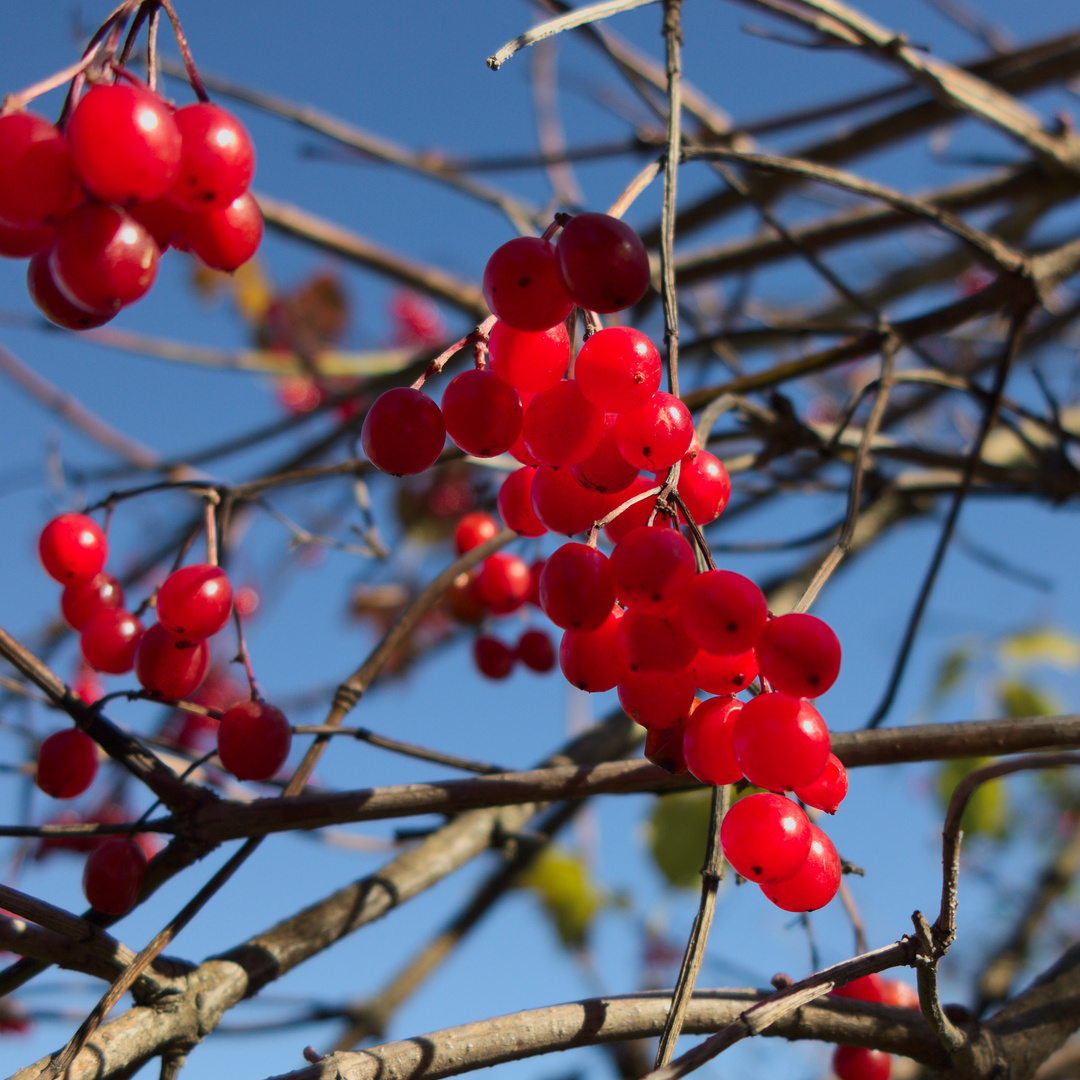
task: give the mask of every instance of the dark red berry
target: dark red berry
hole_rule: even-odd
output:
[[[515,652],[498,639],[489,635],[481,635],[473,642],[473,656],[477,669],[486,677],[493,680],[500,680],[506,678],[512,673],[516,660]]]
[[[660,611],[646,610],[631,606],[621,623],[618,643],[621,658],[631,672],[675,672],[684,670],[695,655],[696,647],[683,630],[677,608]]]
[[[398,387],[385,392],[372,404],[364,421],[361,433],[361,445],[366,455],[377,468],[393,475],[414,475],[425,471],[433,465],[441,453],[445,442],[445,425],[438,405],[420,390],[409,387]]]
[[[57,799],[73,799],[84,793],[91,785],[96,775],[98,766],[97,747],[93,739],[78,728],[70,728],[56,732],[45,739],[39,747],[35,780],[39,788],[47,794]]]
[[[505,525],[521,535],[533,537],[542,535],[549,530],[536,515],[532,505],[532,487],[535,469],[526,466],[509,474],[500,487],[497,499],[498,510]]]
[[[604,419],[604,430],[596,449],[586,459],[570,467],[575,479],[588,490],[603,494],[616,494],[627,490],[638,477],[638,469],[624,460],[618,448],[615,432],[616,413],[606,413]]]
[[[832,1063],[833,1070],[839,1080],[889,1080],[891,1073],[891,1058],[889,1054],[875,1049],[850,1046],[837,1046],[833,1054]]]
[[[498,318],[513,329],[531,332],[546,331],[565,319],[573,308],[573,302],[567,295],[558,272],[554,247],[539,238],[518,237],[500,246],[489,258],[483,276],[483,291],[489,307]]]
[[[673,727],[661,729],[655,728],[647,730],[643,756],[656,765],[675,775],[684,775],[688,770],[683,751],[683,737],[685,725],[677,725]]]
[[[132,838],[116,836],[107,840],[95,849],[88,858],[84,869],[83,890],[89,904],[96,910],[109,915],[123,915],[134,907],[142,887],[147,865],[147,857],[141,845]]]
[[[580,543],[567,543],[558,548],[548,559],[541,574],[539,586],[540,609],[560,628],[583,631],[596,631],[607,621],[615,600],[615,589],[608,558],[596,548]]]
[[[646,526],[656,504],[655,497],[640,497],[651,491],[655,493],[659,486],[650,478],[639,475],[627,488],[616,493],[611,499],[612,511],[633,499],[637,500],[619,513],[605,528],[605,535],[612,544],[618,544],[622,538],[634,529]],[[661,512],[655,516],[655,524],[661,526],[670,525],[671,519]]]
[[[612,507],[612,500],[621,496],[605,496],[586,490],[574,478],[569,469],[541,466],[535,470],[531,490],[531,503],[538,520],[553,532],[569,535],[585,532],[597,521],[603,518]]]
[[[57,128],[46,119],[31,112],[14,112],[0,118],[0,221],[9,228],[24,229],[35,228],[56,222],[79,202],[81,194],[69,143]]]
[[[54,324],[70,330],[88,330],[104,325],[114,317],[119,309],[104,311],[93,311],[71,302],[59,288],[54,280],[50,264],[50,250],[46,249],[35,254],[30,258],[27,268],[27,289],[29,297],[43,316]]]
[[[0,256],[7,258],[25,258],[46,250],[52,243],[55,237],[55,227],[52,225],[24,227],[12,227],[0,222]]]
[[[648,253],[634,230],[619,219],[600,213],[584,213],[577,215],[563,227],[558,239],[557,250],[559,271],[566,290],[580,307],[602,313],[609,313],[633,306],[644,294],[650,279]]]
[[[459,374],[445,387],[441,407],[448,437],[465,453],[482,458],[492,457],[507,452],[522,433],[523,410],[517,391],[489,370],[472,369]]]
[[[554,646],[548,634],[541,630],[533,629],[524,632],[519,639],[515,650],[517,658],[530,670],[540,673],[546,673],[554,668],[556,661]]]
[[[155,604],[159,621],[167,630],[190,641],[200,641],[220,631],[228,620],[232,609],[232,591],[227,575],[218,567],[207,564],[193,564],[174,571],[159,588]]]
[[[563,379],[553,387],[536,395],[525,409],[521,433],[526,447],[538,461],[551,466],[568,466],[581,462],[596,450],[605,429],[604,413],[583,396],[575,380]]]
[[[259,781],[271,779],[281,768],[288,756],[292,735],[289,722],[280,710],[262,701],[246,701],[230,707],[222,716],[218,729],[218,754],[224,767],[238,779]]]

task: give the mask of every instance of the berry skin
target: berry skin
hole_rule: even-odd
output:
[[[645,470],[665,470],[683,457],[690,447],[694,432],[692,417],[686,406],[677,397],[659,390],[645,405],[620,414],[616,426],[616,436],[620,452],[629,463]]]
[[[823,620],[809,614],[791,613],[770,620],[765,626],[755,647],[762,674],[775,689],[797,697],[816,697],[830,689],[839,674],[841,659],[841,647],[836,635]]]
[[[617,595],[621,602],[639,611],[663,612],[680,601],[682,594],[690,587],[695,575],[696,563],[692,548],[679,532],[667,528],[643,526],[628,533],[616,545],[611,557],[611,564]]]
[[[761,694],[744,705],[736,721],[734,740],[736,756],[746,778],[754,785],[775,792],[805,787],[819,778],[827,763],[830,751],[829,733],[824,721],[815,709],[806,701],[777,692]]]
[[[785,911],[796,912],[814,911],[828,904],[838,891],[841,877],[841,864],[835,848],[827,836],[816,826],[811,823],[811,844],[806,859],[793,876],[782,882],[767,883],[760,887],[771,902]]]
[[[55,799],[73,799],[84,793],[91,785],[96,775],[98,766],[97,747],[93,739],[78,728],[70,728],[53,733],[41,743],[38,754],[35,782],[40,789]]]
[[[877,973],[872,973],[834,988],[830,993],[831,995],[869,1002],[884,1002],[886,981]]]
[[[129,215],[141,224],[153,238],[162,254],[171,246],[186,251],[188,246],[184,233],[187,216],[181,208],[166,197],[154,201],[138,203],[128,208]]]
[[[846,796],[848,788],[848,777],[845,767],[834,754],[830,753],[827,763],[821,775],[813,783],[795,790],[795,796],[808,805],[830,814],[834,814]]]
[[[612,327],[594,333],[582,346],[575,361],[575,378],[583,395],[596,406],[610,413],[620,413],[645,406],[660,388],[662,368],[659,352],[647,336],[632,328]]]
[[[177,176],[169,194],[174,203],[188,210],[204,210],[224,207],[246,191],[254,175],[255,161],[254,147],[248,134],[237,118],[227,111],[211,103],[200,102],[183,107],[175,112],[174,119],[182,138],[182,148]]]
[[[525,466],[508,475],[500,487],[497,498],[497,504],[500,516],[507,527],[524,536],[534,537],[542,535],[548,531],[546,526],[540,520],[533,509],[531,495],[535,469]]]
[[[531,577],[528,565],[518,556],[499,551],[487,558],[481,566],[476,581],[477,595],[494,614],[503,615],[518,610],[526,601],[531,587]]]
[[[184,700],[196,690],[203,681],[209,668],[210,652],[205,639],[195,643],[176,636],[159,623],[147,629],[140,640],[135,654],[135,671],[137,679],[144,689],[166,700]]]
[[[618,450],[615,432],[616,413],[606,413],[604,419],[604,430],[596,449],[584,460],[572,466],[571,471],[576,480],[588,490],[603,494],[615,494],[627,491],[638,477],[638,469],[624,460]]]
[[[548,634],[541,630],[532,629],[525,631],[519,639],[515,650],[517,658],[529,669],[538,673],[545,673],[554,669],[556,658],[554,647]]]
[[[80,638],[80,649],[83,657],[90,666],[98,671],[110,674],[123,674],[132,670],[137,646],[144,632],[144,627],[140,620],[123,609],[104,609],[95,614],[83,628]]]
[[[65,620],[72,629],[79,631],[100,609],[123,608],[125,597],[123,587],[117,578],[102,571],[89,580],[75,582],[65,587],[61,597],[61,610]]]
[[[557,469],[549,466],[541,466],[535,470],[531,490],[531,501],[533,510],[538,520],[553,532],[569,536],[586,531],[598,520],[602,519],[613,506],[611,497],[588,491],[577,482],[568,468]]]
[[[723,570],[711,570],[695,575],[680,599],[680,609],[686,631],[699,647],[714,654],[725,655],[739,654],[754,647],[765,625],[768,612],[764,595],[753,581],[735,572]]]
[[[597,549],[581,543],[569,543],[561,546],[549,557],[540,576],[539,589],[540,607],[552,622],[564,630],[593,631],[600,629],[608,619],[615,600],[615,589],[608,558]]]
[[[512,673],[517,657],[515,652],[498,639],[489,635],[481,635],[473,642],[473,655],[475,664],[480,673],[492,680],[501,680],[507,678]]]
[[[682,749],[687,768],[698,780],[716,787],[736,782],[744,776],[735,756],[733,743],[734,721],[743,703],[731,695],[709,698],[697,706],[685,724],[682,740]]]
[[[561,321],[546,331],[532,332],[517,330],[500,321],[496,321],[489,335],[489,367],[502,380],[520,392],[537,393],[551,388],[563,378],[569,361],[570,344],[566,325]]]
[[[559,662],[561,671],[568,682],[579,689],[590,693],[603,692],[614,688],[629,675],[618,654],[617,641],[619,624],[624,615],[623,609],[615,605],[602,626],[597,631],[583,632],[569,630],[564,633],[559,647]]]
[[[758,670],[754,651],[750,649],[743,653],[730,656],[717,655],[701,650],[696,653],[689,666],[691,673],[700,689],[712,694],[725,695],[735,694],[745,690],[757,676]]]
[[[882,1003],[896,1007],[913,1009],[917,1011],[921,1009],[918,992],[907,983],[901,980],[884,980]]]
[[[36,253],[30,258],[27,268],[27,290],[31,300],[45,318],[54,324],[70,330],[84,330],[96,328],[110,321],[115,315],[118,309],[106,311],[92,311],[71,302],[61,291],[54,280],[50,264],[50,251],[47,249]]]
[[[244,193],[223,208],[188,215],[184,223],[184,237],[190,250],[208,267],[227,272],[232,272],[248,261],[258,249],[263,233],[263,220],[258,204],[249,193]]]
[[[420,390],[409,387],[398,387],[384,392],[372,405],[364,421],[361,433],[361,446],[372,464],[383,472],[399,476],[420,474],[431,467],[441,454],[445,441],[445,425],[438,405]]]
[[[558,272],[554,247],[539,238],[521,237],[509,241],[496,249],[487,262],[483,277],[483,290],[488,306],[498,319],[514,329],[531,332],[544,332],[566,319],[575,304],[566,293]]]
[[[575,379],[563,379],[552,388],[537,394],[525,409],[521,434],[527,450],[541,463],[555,467],[573,465],[584,460],[596,450],[605,429],[605,420],[603,411],[588,401],[581,392]]]
[[[129,215],[114,207],[91,202],[71,212],[58,225],[56,239],[49,258],[49,269],[57,288],[73,304],[94,313],[115,312],[141,298],[151,287],[157,274],[159,255],[157,246],[147,231]]]
[[[774,794],[760,793],[742,797],[728,811],[721,826],[720,837],[725,856],[734,869],[743,877],[759,883],[784,881],[793,876],[807,858],[811,842],[810,822],[805,813],[795,802]]]
[[[683,629],[677,609],[656,612],[632,607],[626,614],[620,626],[618,645],[621,657],[630,672],[674,672],[684,670],[694,656],[696,648]]]
[[[684,775],[688,770],[683,751],[683,724],[665,729],[651,729],[647,731],[643,756],[656,765],[675,775]]]
[[[460,519],[455,527],[453,538],[454,546],[458,554],[462,555],[491,539],[499,532],[498,524],[490,515],[479,511],[474,511],[465,515]]]
[[[445,387],[441,405],[447,433],[453,442],[466,453],[479,458],[493,457],[508,451],[522,433],[523,410],[517,391],[491,371],[474,369],[459,374]]]
[[[56,222],[79,202],[81,194],[69,142],[54,125],[44,118],[29,112],[14,112],[0,118],[0,221],[9,228],[28,229]]]
[[[193,564],[174,571],[159,588],[155,604],[159,621],[167,630],[190,641],[200,641],[220,631],[228,620],[232,609],[232,590],[227,575],[218,567],[207,564]]]
[[[889,1080],[891,1073],[891,1058],[888,1053],[868,1048],[849,1046],[837,1046],[832,1056],[832,1068],[839,1080]]]
[[[288,756],[292,734],[288,721],[280,710],[262,701],[246,701],[233,706],[224,713],[219,724],[217,742],[219,756],[225,769],[238,779],[259,781],[271,779],[281,768]]]
[[[676,489],[692,519],[699,525],[707,524],[715,520],[727,506],[731,492],[731,482],[725,466],[713,455],[705,451],[693,449],[682,457],[679,478]],[[666,472],[656,475],[658,484],[666,479]],[[685,517],[680,509],[680,521],[685,522]]]
[[[108,555],[108,545],[104,533],[94,520],[82,514],[68,513],[56,517],[47,524],[40,535],[38,545],[40,561],[50,577],[64,585],[88,581],[103,569]]]
[[[91,853],[84,868],[83,890],[87,900],[95,910],[111,915],[124,915],[134,907],[144,880],[147,864],[147,857],[141,845],[132,838],[116,836],[106,840]]]
[[[639,724],[650,729],[662,729],[685,723],[694,706],[695,688],[692,677],[685,671],[675,672],[652,672],[628,673],[618,685],[618,695],[620,704],[628,715]]]
[[[644,295],[650,281],[648,253],[634,230],[619,219],[600,213],[578,214],[562,228],[557,245],[558,269],[566,290],[579,306],[600,313],[611,313],[632,306]]]
[[[12,227],[0,222],[0,256],[7,258],[25,258],[46,250],[52,243],[55,237],[55,227],[51,225],[23,227]]]

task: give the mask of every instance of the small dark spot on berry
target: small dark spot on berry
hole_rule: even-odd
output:
[[[518,284],[520,288],[527,288],[531,282],[531,278],[528,276],[524,276],[518,279]]]
[[[819,685],[820,679],[818,675],[815,674],[808,677],[808,681],[811,685],[815,686]]]
[[[742,686],[745,680],[745,676],[742,674],[738,674],[732,677],[733,684],[737,686]]]
[[[761,866],[755,866],[751,867],[754,874],[760,876],[763,871]]]
[[[738,629],[738,625],[736,621],[732,621],[727,624],[727,630],[731,633],[735,633]]]
[[[634,382],[639,384],[644,381],[644,375],[638,371],[634,376]]]
[[[662,594],[655,592],[652,595],[653,602],[659,603],[662,599]]]

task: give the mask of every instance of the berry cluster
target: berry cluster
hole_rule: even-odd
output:
[[[854,980],[831,991],[832,995],[863,1001],[881,1003],[901,1008],[920,1009],[918,994],[907,983],[897,980],[886,980],[875,973]],[[868,1048],[843,1045],[838,1045],[833,1053],[832,1068],[839,1080],[889,1080],[891,1072],[891,1058],[888,1053]]]
[[[424,471],[438,459],[446,436],[475,458],[509,453],[523,465],[504,479],[496,500],[504,524],[524,537],[589,532],[589,543],[569,542],[532,567],[516,555],[498,552],[453,585],[450,607],[466,623],[515,611],[531,598],[563,633],[557,659],[567,681],[588,693],[616,689],[625,712],[649,730],[648,755],[717,786],[744,780],[764,791],[742,798],[727,815],[720,838],[728,861],[784,910],[811,911],[831,901],[840,884],[841,862],[830,840],[785,793],[793,791],[804,804],[833,813],[847,792],[846,772],[830,750],[829,728],[809,700],[829,690],[840,670],[840,644],[824,621],[801,612],[771,618],[761,589],[743,575],[715,568],[699,573],[699,558],[679,524],[705,525],[719,516],[730,497],[730,480],[722,463],[699,445],[690,412],[678,398],[660,390],[662,367],[658,350],[645,335],[629,327],[601,328],[588,335],[573,360],[566,321],[576,306],[592,313],[616,312],[639,301],[649,283],[648,253],[632,229],[605,214],[560,215],[545,237],[514,239],[495,251],[484,270],[484,293],[496,318],[474,368],[458,375],[445,387],[441,408],[416,386],[388,391],[374,403],[363,424],[362,445],[376,467],[399,476]],[[486,634],[476,639],[473,659],[490,679],[509,676],[518,658],[540,671],[548,662],[546,653],[524,637],[515,650]],[[459,553],[494,537],[497,524],[485,514],[468,514],[454,533]],[[600,523],[614,547],[609,559],[596,543]],[[746,703],[735,697],[758,678],[762,691]],[[674,506],[654,498],[672,486]],[[718,695],[700,703],[697,691]]]
[[[77,101],[62,130],[38,114],[21,110],[0,115],[0,256],[28,259],[27,288],[39,311],[56,324],[76,331],[100,326],[147,293],[156,277],[160,255],[171,246],[192,253],[213,269],[232,271],[253,256],[262,236],[262,217],[249,189],[255,162],[253,144],[237,117],[205,100],[177,109],[123,69],[114,82],[98,82]]]

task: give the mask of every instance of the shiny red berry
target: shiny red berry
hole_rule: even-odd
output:
[[[455,549],[460,556],[491,539],[499,532],[499,525],[492,516],[486,513],[478,511],[473,511],[463,516],[457,523],[454,530],[453,539]]]
[[[227,575],[218,567],[207,564],[193,564],[174,571],[159,588],[155,604],[159,621],[167,630],[190,641],[200,641],[220,631],[229,619],[232,608],[232,590]]]
[[[659,352],[649,338],[638,330],[627,327],[610,327],[594,333],[581,347],[575,361],[575,378],[582,393],[589,401],[607,412],[620,413],[645,406],[660,388],[662,368]]]
[[[144,629],[140,620],[123,609],[104,609],[95,614],[83,628],[80,638],[80,650],[87,663],[97,671],[112,674],[123,674],[132,670],[136,650]]]
[[[108,545],[104,533],[94,520],[82,514],[66,513],[55,518],[46,525],[39,537],[38,546],[40,560],[47,573],[55,580],[65,585],[88,581],[103,569],[108,555]]]
[[[73,799],[84,793],[91,785],[96,775],[98,766],[97,746],[92,738],[78,728],[70,728],[56,732],[45,739],[39,747],[35,780],[39,788],[47,794],[57,799]]]
[[[616,413],[606,413],[604,419],[604,431],[596,448],[588,457],[572,466],[571,471],[576,480],[588,490],[603,494],[615,494],[627,491],[638,477],[638,469],[625,461],[618,449],[615,431]]]
[[[737,801],[723,818],[720,837],[725,856],[734,869],[742,876],[758,883],[783,881],[793,876],[807,858],[811,842],[810,822],[805,813],[795,802],[774,794],[760,793],[745,796]]]
[[[53,324],[72,330],[88,330],[104,325],[114,317],[119,309],[103,311],[93,311],[72,302],[59,288],[55,282],[50,264],[50,249],[35,253],[30,259],[27,268],[27,293],[40,313]]]
[[[830,751],[830,741],[827,726],[817,710],[805,700],[776,692],[760,694],[744,706],[736,721],[734,741],[736,755],[745,776],[752,784],[776,792],[801,788],[816,781],[826,766]]]
[[[885,998],[885,980],[878,973],[872,973],[835,987],[830,993],[831,995],[869,1002],[883,1002]]]
[[[793,876],[781,882],[774,882],[761,885],[762,890],[771,902],[785,911],[802,912],[817,910],[830,902],[838,891],[841,877],[841,863],[835,848],[827,836],[816,826],[811,823],[811,838],[810,849],[805,860]]]
[[[500,487],[497,499],[499,513],[505,525],[521,535],[533,537],[542,535],[548,531],[546,526],[540,520],[533,509],[531,494],[535,469],[525,466],[508,475]]]
[[[795,789],[795,794],[803,803],[830,814],[834,814],[846,796],[848,788],[848,777],[845,767],[834,754],[830,753],[826,766],[819,777],[809,785]]]
[[[184,237],[190,251],[208,267],[227,272],[232,272],[248,261],[258,249],[263,233],[263,220],[257,201],[248,193],[244,193],[222,208],[189,214],[184,223]]]
[[[596,548],[580,543],[567,543],[558,548],[548,559],[541,574],[539,586],[540,609],[560,628],[583,631],[596,631],[607,621],[615,600],[615,587],[608,558]]]
[[[620,704],[629,717],[646,728],[666,728],[685,723],[693,708],[696,688],[687,670],[675,672],[650,672],[628,673],[618,685],[618,695]]]
[[[204,210],[224,207],[246,191],[254,175],[255,161],[254,147],[246,130],[236,117],[221,107],[207,102],[200,102],[177,109],[174,119],[182,138],[182,147],[177,176],[169,194],[173,201],[188,210]]]
[[[680,533],[669,528],[642,526],[628,533],[616,545],[611,557],[611,564],[617,595],[621,602],[637,610],[659,612],[674,606],[695,579],[696,562],[692,548]]]
[[[233,706],[224,713],[218,727],[218,754],[224,767],[238,779],[260,781],[272,778],[281,768],[288,756],[292,738],[290,726],[282,711],[262,701],[246,701]]]
[[[539,238],[518,237],[500,246],[489,258],[483,276],[483,291],[489,307],[500,320],[514,329],[531,332],[545,331],[564,321],[575,304],[567,295],[558,272],[554,247]]]
[[[582,461],[595,451],[604,432],[605,422],[603,410],[589,402],[582,394],[576,381],[571,379],[563,379],[553,387],[537,394],[525,409],[521,433],[526,447],[536,459],[544,464],[557,467],[572,465]]]
[[[127,913],[135,905],[145,877],[147,858],[142,846],[134,839],[126,837],[112,837],[96,848],[89,856],[84,869],[83,888],[87,901],[96,910],[106,914],[119,916]]]
[[[570,345],[566,325],[561,321],[546,331],[534,332],[517,330],[500,321],[496,321],[489,335],[490,369],[502,380],[520,392],[537,393],[556,385],[564,376],[569,360]]]
[[[175,635],[159,623],[150,627],[140,639],[135,656],[135,674],[141,686],[149,692],[167,700],[180,700],[188,698],[201,684],[208,670],[210,658],[209,648],[205,640],[192,641]]]
[[[627,461],[640,469],[661,470],[668,468],[683,457],[689,449],[694,432],[692,417],[686,406],[677,397],[659,390],[645,405],[620,414],[616,426],[616,436],[620,452]]]
[[[734,697],[728,695],[706,699],[690,715],[685,725],[683,735],[683,753],[687,768],[696,778],[709,785],[718,786],[736,782],[744,776],[735,756],[733,740],[735,718],[744,704]]]
[[[770,620],[763,629],[755,647],[761,672],[773,688],[796,697],[817,697],[831,688],[839,673],[841,662],[841,647],[836,635],[823,620],[805,613],[791,613]]]
[[[712,570],[696,575],[680,598],[680,609],[687,632],[701,648],[716,654],[734,655],[755,647],[768,615],[766,599],[756,584],[742,575],[727,570]]]
[[[0,118],[0,221],[9,228],[28,229],[54,223],[75,206],[82,197],[69,142],[54,125],[44,118],[29,112],[14,112]]]
[[[502,552],[497,552],[487,558],[481,566],[476,581],[477,594],[489,609],[497,615],[507,614],[518,609],[526,602],[531,587],[531,577],[528,565],[518,556]]]
[[[676,489],[693,521],[699,525],[705,525],[715,520],[727,506],[731,493],[731,482],[725,466],[714,455],[702,450],[691,450],[681,458],[679,479],[676,485]],[[666,479],[666,471],[656,474],[657,483]],[[680,521],[685,522],[685,517],[680,509]]]
[[[125,597],[123,587],[119,580],[112,575],[101,571],[91,579],[74,582],[66,586],[61,596],[61,610],[66,621],[71,628],[77,631],[81,630],[100,609],[123,608]]]
[[[684,631],[676,607],[662,612],[631,607],[627,612],[620,627],[618,644],[621,658],[631,672],[675,672],[684,670],[695,655],[696,647]]]
[[[833,1070],[839,1080],[889,1080],[891,1073],[891,1058],[889,1054],[875,1049],[850,1046],[837,1046],[833,1054],[832,1063]]]
[[[569,469],[541,466],[535,470],[531,490],[531,503],[538,520],[553,532],[568,535],[585,532],[598,520],[602,519],[613,506],[612,499],[620,496],[606,496],[586,490],[574,478]]]
[[[522,433],[523,409],[517,391],[489,370],[472,369],[457,375],[444,389],[441,406],[448,436],[465,453],[482,458],[492,457],[507,452]]]
[[[615,606],[604,623],[598,630],[586,632],[567,630],[562,637],[559,650],[559,662],[562,673],[570,684],[589,693],[601,692],[612,689],[627,677],[628,673],[619,656],[617,646],[618,626],[624,615],[623,609]]]

